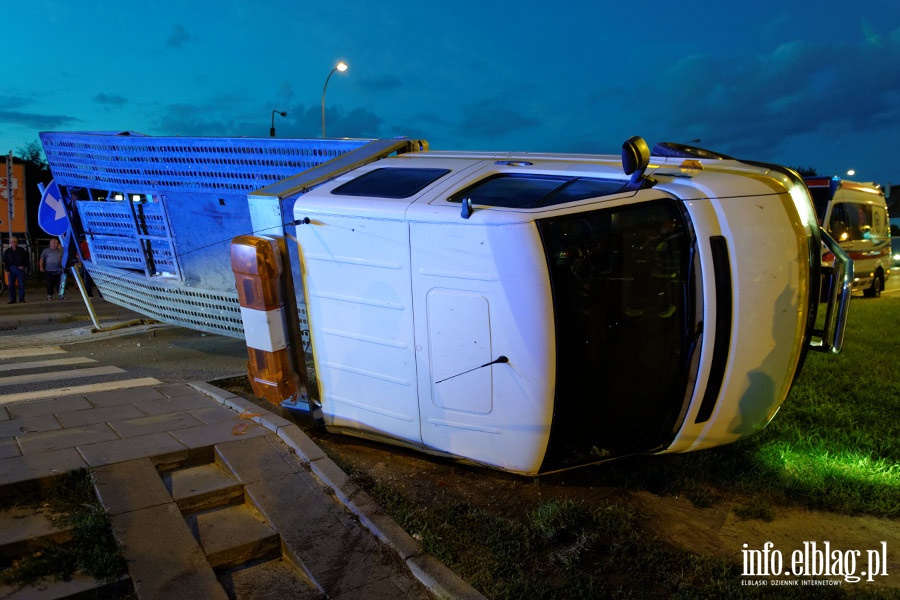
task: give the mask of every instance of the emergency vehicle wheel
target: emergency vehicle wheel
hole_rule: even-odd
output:
[[[884,287],[882,276],[879,273],[873,280],[871,286],[863,291],[865,297],[871,298],[875,298],[880,297],[882,291]]]

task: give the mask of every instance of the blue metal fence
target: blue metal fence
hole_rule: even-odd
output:
[[[234,236],[253,232],[247,198],[250,193],[342,156],[371,142],[366,140],[169,137],[154,137],[131,133],[81,132],[40,134],[50,169],[60,189],[75,234],[87,238],[92,258],[86,265],[105,298],[164,322],[237,337],[244,337],[229,256],[230,242]],[[284,235],[284,226],[262,234]]]
[[[330,160],[365,144],[371,140],[358,140],[247,138],[155,137],[129,133],[42,133],[41,138],[48,162],[58,184],[108,190],[131,190],[231,192],[248,193]]]

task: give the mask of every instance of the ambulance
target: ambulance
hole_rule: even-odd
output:
[[[879,296],[890,276],[892,263],[891,250],[891,237],[887,206],[884,192],[878,184],[848,181],[837,177],[807,177],[805,180],[814,202],[818,219],[824,230],[830,234],[853,260],[854,268],[853,289],[860,291],[867,297],[874,298]],[[833,255],[827,253],[823,259],[827,265],[833,262]]]

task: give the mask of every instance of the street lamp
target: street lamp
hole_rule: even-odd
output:
[[[275,127],[274,122],[276,113],[285,118],[287,114],[285,111],[280,111],[276,109],[272,109],[272,122],[270,130],[270,137],[275,137]]]
[[[348,68],[348,65],[342,61],[341,61],[330,71],[328,76],[325,81],[323,89],[321,105],[322,117],[322,136],[324,139],[326,134],[325,119],[325,96],[329,80],[335,71],[345,72]]]

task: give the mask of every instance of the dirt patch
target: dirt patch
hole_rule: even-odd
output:
[[[664,540],[692,552],[722,556],[735,563],[741,564],[743,544],[752,549],[762,549],[766,542],[772,542],[772,548],[780,550],[786,562],[793,551],[804,549],[804,542],[816,542],[816,549],[823,550],[827,541],[831,552],[862,551],[857,563],[865,563],[868,551],[880,551],[884,542],[888,558],[885,568],[890,577],[878,577],[874,584],[900,590],[900,562],[896,553],[900,545],[900,521],[864,516],[853,516],[796,508],[778,507],[772,520],[742,519],[735,514],[733,503],[727,502],[708,508],[698,508],[684,498],[668,496],[662,497],[642,491],[631,493],[631,506],[642,516],[645,529]],[[862,571],[866,567],[860,566],[857,570]]]
[[[560,475],[529,479],[425,455],[416,452],[345,436],[306,431],[318,444],[341,463],[351,465],[356,473],[401,489],[421,507],[443,503],[464,502],[498,515],[524,520],[535,507],[550,499],[570,499],[594,502],[603,500],[629,508],[636,514],[646,535],[694,554],[722,557],[734,564],[741,565],[743,545],[758,551],[768,542],[781,552],[787,569],[793,552],[804,548],[803,542],[815,542],[817,549],[822,550],[827,540],[831,551],[861,550],[857,572],[864,570],[867,552],[881,550],[881,541],[886,543],[888,577],[879,577],[867,587],[900,589],[900,521],[864,516],[857,517],[790,507],[774,507],[771,520],[740,518],[734,509],[744,504],[738,499],[723,500],[709,507],[699,507],[683,496],[659,495],[647,491],[595,485],[593,467]]]

